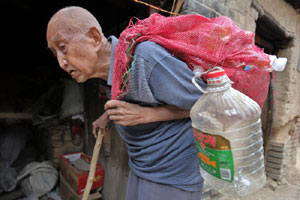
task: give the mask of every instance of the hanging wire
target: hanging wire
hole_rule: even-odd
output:
[[[176,15],[176,16],[181,14],[177,13],[165,10],[151,4],[149,4],[145,2],[138,0],[133,0],[134,2],[142,4],[157,10],[163,12],[167,13],[171,15]]]

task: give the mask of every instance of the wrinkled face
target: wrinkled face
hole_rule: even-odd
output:
[[[94,40],[87,35],[80,33],[72,33],[62,30],[57,30],[55,23],[48,24],[47,37],[48,46],[57,58],[59,64],[61,68],[71,75],[73,79],[74,79],[78,82],[84,82],[88,79],[92,77],[95,72],[95,67],[97,59],[97,52],[94,44]]]

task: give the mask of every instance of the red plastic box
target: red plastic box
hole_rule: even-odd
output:
[[[72,164],[71,162],[77,159],[81,159],[87,163],[90,164],[91,160],[91,157],[81,152],[77,152],[79,153],[74,153],[63,155],[62,154],[61,161],[61,173],[65,178],[66,180],[77,194],[81,195],[84,191],[88,177],[89,171],[86,171],[79,169],[73,165]],[[93,183],[91,190],[93,190],[102,187],[103,183],[103,179],[104,171],[101,165],[97,163],[97,166]]]
[[[60,172],[60,196],[62,200],[81,200],[83,196],[83,195],[76,194],[76,193],[70,185],[65,179],[63,175]],[[90,194],[88,199],[90,200],[94,200],[102,198],[102,196],[100,192],[95,192]]]

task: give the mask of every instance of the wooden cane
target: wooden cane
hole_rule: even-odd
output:
[[[90,166],[89,174],[88,178],[84,192],[82,199],[83,200],[88,200],[89,194],[90,196],[90,191],[93,184],[96,168],[97,160],[98,162],[99,153],[101,148],[102,140],[103,136],[102,135],[101,130],[99,130],[97,136],[96,142],[93,151],[92,158]]]

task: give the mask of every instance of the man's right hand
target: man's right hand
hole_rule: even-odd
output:
[[[97,133],[100,129],[103,135],[105,135],[105,134],[109,128],[109,120],[110,122],[109,117],[107,111],[105,112],[96,120],[92,123],[93,129],[93,131],[92,131],[95,138],[97,137]]]

